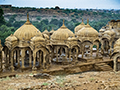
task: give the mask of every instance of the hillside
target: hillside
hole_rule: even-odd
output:
[[[9,20],[11,16],[15,15],[16,17],[15,16],[16,21],[25,21],[26,19],[26,13],[29,12],[31,20],[32,21],[39,21],[44,19],[48,19],[50,21],[52,18],[60,20],[61,19],[65,19],[69,21],[73,20],[71,19],[77,19],[75,20],[80,22],[82,18],[85,20],[87,20],[88,17],[90,20],[91,21],[95,21],[93,20],[97,21],[99,20],[108,18],[109,19],[118,19],[120,16],[120,10],[105,10],[89,9],[84,9],[86,10],[78,9],[68,9],[52,8],[36,8],[32,7],[34,8],[26,7],[2,7],[2,8],[4,12],[4,16],[6,20]]]
[[[63,9],[58,7],[52,8],[43,8],[19,7],[13,7],[11,4],[10,6],[6,5],[0,5],[4,13],[3,15],[6,23],[5,24],[1,23],[2,25],[0,27],[0,38],[2,41],[2,45],[4,45],[5,38],[9,36],[9,35],[14,33],[18,28],[24,24],[27,18],[27,12],[29,12],[30,23],[31,21],[32,23],[32,24],[42,32],[46,29],[51,32],[52,28],[55,30],[57,30],[60,26],[61,28],[62,22],[63,24],[63,19],[65,19],[65,24],[70,30],[74,32],[74,28],[79,24],[81,23],[82,18],[83,18],[85,25],[87,21],[87,18],[89,18],[89,23],[92,27],[98,31],[103,27],[101,26],[105,26],[110,20],[115,19],[115,20],[120,19],[120,10],[108,10],[90,9]]]

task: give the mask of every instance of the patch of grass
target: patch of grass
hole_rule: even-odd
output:
[[[18,73],[17,75],[16,73],[15,77],[19,77]]]
[[[43,83],[42,85],[46,86],[50,84],[47,83]]]
[[[33,75],[33,73],[30,73],[30,75]]]
[[[6,81],[11,79],[10,78],[10,77],[7,76],[8,77],[4,78],[2,79]]]
[[[64,80],[64,77],[66,76],[59,76],[59,78],[56,78],[56,83],[58,83],[60,87],[64,87],[65,78]]]
[[[10,90],[14,90],[12,89],[7,89]]]
[[[95,79],[94,78],[90,78],[89,81],[94,81]]]

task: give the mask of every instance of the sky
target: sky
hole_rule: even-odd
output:
[[[79,8],[84,9],[120,9],[120,0],[0,0],[0,5],[7,4],[11,4],[12,6],[19,7],[34,7],[38,8],[43,7],[43,8],[47,7],[51,8],[52,7],[59,6],[61,8],[67,8],[74,9],[76,8],[81,9]]]

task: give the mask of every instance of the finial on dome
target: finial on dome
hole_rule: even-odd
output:
[[[83,23],[83,19],[82,17],[82,21]]]
[[[29,13],[27,11],[27,20],[25,24],[28,25],[30,25],[31,24],[29,20]]]
[[[27,11],[27,21],[29,21],[29,13]]]
[[[87,19],[87,25],[89,25],[89,19]]]
[[[63,18],[63,25],[65,26],[64,22],[65,20]]]

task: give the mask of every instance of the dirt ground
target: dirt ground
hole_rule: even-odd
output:
[[[0,90],[120,90],[120,71],[118,72],[103,71],[99,72],[94,71],[91,71],[87,72],[75,74],[65,75],[54,76],[50,76],[50,79],[39,78],[31,77],[32,75],[32,73],[22,74],[16,75],[16,77],[11,77],[1,78],[0,81]]]

